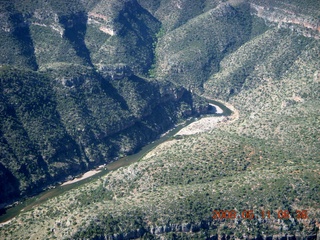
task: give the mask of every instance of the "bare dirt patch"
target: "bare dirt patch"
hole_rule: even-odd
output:
[[[209,117],[203,118],[197,121],[192,123],[179,131],[175,136],[180,135],[190,135],[198,133],[206,132],[211,130],[218,126],[220,122],[228,120],[227,119],[227,118],[223,116],[224,117]]]
[[[72,180],[66,182],[61,185],[62,186],[75,183],[76,182],[83,180],[92,176],[100,172],[102,170],[92,170],[90,171],[89,171],[84,174],[79,178],[76,178]]]

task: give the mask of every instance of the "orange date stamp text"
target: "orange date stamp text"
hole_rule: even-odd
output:
[[[254,219],[257,217],[254,212],[253,210],[244,210],[240,212],[238,212],[235,210],[213,210],[213,214],[212,217],[214,220],[231,219],[236,219],[238,215],[238,217],[244,219]],[[281,219],[287,219],[295,217],[297,219],[308,219],[308,214],[307,210],[296,210],[294,214],[290,213],[289,210],[277,210],[275,215],[272,215],[276,217],[274,218]],[[265,210],[260,210],[260,214],[258,214],[262,219],[266,219],[264,218],[270,219],[271,215],[271,211],[270,210],[264,211]]]

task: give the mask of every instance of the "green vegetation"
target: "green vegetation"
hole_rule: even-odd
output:
[[[203,229],[198,234],[248,234],[255,236],[263,233],[268,235],[279,234],[278,228],[282,228],[284,233],[293,234],[299,230],[308,235],[315,233],[316,229],[312,220],[319,218],[319,213],[317,207],[320,199],[317,193],[319,184],[318,172],[319,162],[298,158],[293,154],[280,148],[271,147],[267,141],[252,138],[242,137],[222,131],[216,131],[182,139],[155,150],[136,163],[113,172],[98,180],[53,199],[29,212],[23,214],[19,217],[24,219],[23,225],[19,225],[19,231],[26,229],[34,229],[34,235],[42,232],[40,228],[54,228],[52,235],[58,238],[74,233],[73,238],[88,237],[126,233],[138,229],[145,229],[150,233],[152,227],[169,226],[189,223],[195,226],[202,221],[212,222],[212,227],[207,230]],[[222,223],[218,221],[212,221],[212,209],[236,209],[239,214],[245,209],[253,209],[257,218],[253,220],[226,221],[228,228],[224,228]],[[295,220],[277,221],[277,210],[288,209]],[[298,220],[295,211],[302,209],[308,209],[309,221]],[[271,210],[270,221],[258,222],[258,216],[261,216],[261,210]],[[38,227],[39,221],[29,222],[37,214],[45,221]],[[13,228],[15,220],[9,229],[13,229],[13,237],[19,237],[18,229]],[[64,213],[63,219],[60,213]]]
[[[183,94],[185,90],[179,89],[181,95],[178,99],[174,96],[174,92],[167,92],[167,87],[174,87],[168,83],[155,84],[134,76],[126,77],[121,80],[107,80],[90,68],[73,65],[68,66],[64,65],[47,70],[46,74],[6,67],[2,67],[0,73],[0,86],[2,94],[1,103],[1,113],[3,117],[1,123],[1,146],[3,157],[1,163],[1,180],[10,179],[9,186],[4,188],[1,199],[3,203],[21,195],[30,194],[50,183],[63,180],[69,175],[79,174],[80,172],[106,162],[117,156],[134,152],[143,145],[153,140],[161,133],[169,129],[172,125],[193,112],[193,108],[206,104],[187,94]],[[183,106],[188,106],[186,110]]]
[[[319,30],[310,30],[319,26],[319,7],[316,1],[278,1],[242,0],[218,1],[129,0],[117,1],[94,0],[73,3],[62,1],[14,1],[0,4],[3,13],[1,17],[0,78],[0,183],[0,203],[6,203],[40,190],[51,184],[138,150],[188,116],[206,111],[208,101],[200,96],[223,100],[234,107],[232,116],[210,131],[189,136],[175,136],[154,149],[137,162],[120,168],[22,213],[9,224],[0,228],[0,239],[77,239],[81,238],[200,239],[225,237],[245,239],[266,236],[298,235],[304,237],[319,234],[320,140],[320,94],[320,53]],[[212,210],[237,210],[237,220],[212,220]],[[241,211],[252,209],[256,217],[252,220],[241,219]],[[278,219],[277,210],[289,210],[291,219]],[[308,219],[298,219],[296,210],[308,210]],[[261,212],[271,210],[270,219],[262,219]],[[252,3],[264,10],[266,15],[259,15]],[[293,23],[278,23],[285,18]]]
[[[195,91],[201,91],[203,83],[213,73],[218,71],[220,67],[219,63],[224,57],[238,48],[252,37],[252,33],[257,34],[261,33],[256,30],[261,23],[257,21],[250,14],[248,10],[249,6],[245,4],[236,7],[226,4],[210,10],[190,20],[185,24],[180,27],[175,29],[164,36],[159,42],[156,49],[157,60],[157,73],[159,77],[173,81]]]

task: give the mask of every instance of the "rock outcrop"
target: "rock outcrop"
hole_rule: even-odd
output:
[[[252,14],[256,16],[265,20],[266,24],[271,25],[277,25],[277,27],[290,29],[304,36],[313,38],[320,39],[320,20],[313,17],[297,13],[286,9],[276,8],[251,3]]]
[[[216,229],[219,226],[211,221],[202,221],[198,223],[192,223],[170,224],[162,226],[154,226],[146,228],[142,228],[131,231],[130,232],[103,236],[95,238],[100,240],[120,240],[137,239],[142,237],[146,234],[151,234],[155,236],[160,238],[160,236],[169,233],[184,233],[189,234],[196,233],[202,230]],[[319,232],[316,234],[307,235],[302,233],[288,234],[264,235],[259,235],[255,236],[253,235],[249,236],[244,234],[241,239],[260,240],[300,240],[304,239],[313,240],[318,240],[320,236]],[[234,235],[220,234],[215,234],[206,239],[215,240],[219,240],[234,239],[235,237]]]

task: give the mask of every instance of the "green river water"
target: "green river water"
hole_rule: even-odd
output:
[[[168,140],[169,139],[184,127],[196,120],[194,116],[193,118],[189,119],[182,124],[171,129],[170,132],[151,143],[143,147],[138,153],[124,157],[119,159],[114,162],[107,164],[103,170],[93,176],[75,183],[70,184],[62,186],[61,185],[51,189],[45,191],[41,193],[36,196],[29,198],[12,207],[5,210],[5,213],[0,216],[0,223],[5,222],[13,218],[19,214],[23,211],[27,211],[51,198],[52,198],[84,184],[99,178],[100,177],[105,175],[109,172],[117,169],[121,167],[129,165],[139,160],[146,154],[160,144]],[[229,116],[232,114],[231,110],[219,102],[211,100],[208,100],[208,102],[218,106],[223,110],[223,114],[210,114],[210,116]],[[209,115],[204,115],[204,117]]]

